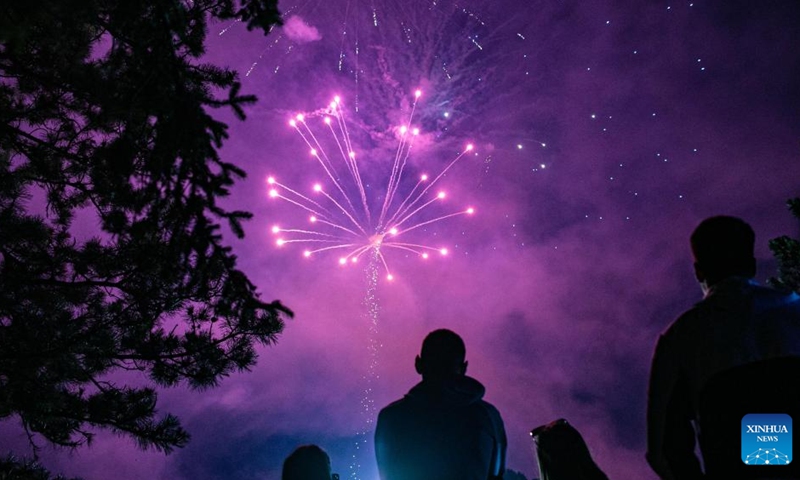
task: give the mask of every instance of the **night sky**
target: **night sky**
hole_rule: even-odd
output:
[[[615,1],[289,0],[279,3],[286,23],[266,37],[237,23],[212,24],[207,59],[239,71],[244,91],[260,98],[242,123],[223,110],[217,113],[232,126],[222,157],[246,169],[249,177],[235,186],[225,205],[254,212],[242,242],[229,236],[243,268],[266,300],[279,299],[297,313],[275,345],[262,349],[254,371],[227,378],[218,389],[196,392],[178,388],[160,393],[160,411],[177,414],[194,437],[188,447],[171,455],[137,451],[132,441],[101,432],[93,446],[73,452],[43,448],[43,462],[58,472],[94,479],[224,479],[278,478],[282,461],[298,444],[317,443],[331,454],[334,470],[344,478],[376,479],[370,422],[379,408],[399,397],[418,381],[412,363],[426,332],[443,326],[462,334],[467,346],[468,373],[482,382],[504,418],[509,438],[508,466],[530,478],[538,476],[529,430],[563,416],[582,432],[596,460],[611,479],[654,479],[644,459],[646,390],[650,358],[658,333],[702,295],[693,275],[687,237],[704,217],[720,214],[738,215],[754,225],[760,281],[776,272],[767,244],[769,238],[800,233],[784,202],[800,193],[800,3],[793,1]],[[331,184],[288,121],[295,113],[313,113],[340,95],[369,197],[381,202],[398,139],[396,127],[407,118],[417,88],[422,90],[412,125],[420,128],[398,195],[408,194],[418,173],[439,174],[469,142],[476,146],[438,181],[448,198],[429,207],[421,221],[473,206],[475,215],[453,217],[409,232],[409,242],[448,248],[449,254],[423,260],[411,252],[384,250],[395,280],[388,282],[381,266],[375,295],[370,297],[366,261],[340,268],[338,252],[323,252],[304,259],[302,244],[274,245],[273,224],[306,226],[307,214],[289,203],[268,197],[267,176],[310,195],[313,183]],[[6,421],[0,446],[24,445],[24,434]]]

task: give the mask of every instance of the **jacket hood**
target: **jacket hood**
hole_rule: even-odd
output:
[[[465,406],[480,401],[483,397],[485,393],[485,387],[478,381],[471,377],[460,375],[441,380],[424,380],[416,385],[405,395],[410,401],[436,404],[458,406]]]

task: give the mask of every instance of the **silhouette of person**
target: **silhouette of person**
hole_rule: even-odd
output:
[[[754,253],[755,234],[748,224],[736,217],[716,216],[702,221],[690,237],[695,272],[704,294],[703,300],[679,317],[658,339],[652,361],[647,406],[647,459],[653,470],[663,479],[690,480],[704,478],[800,478],[782,466],[756,467],[744,464],[741,439],[743,414],[779,412],[785,408],[796,409],[799,404],[790,397],[784,383],[791,378],[797,378],[800,361],[800,296],[757,285],[753,278],[756,272]],[[698,439],[703,462],[702,468],[694,450]]]
[[[530,431],[535,443],[540,475],[540,480],[608,480],[607,476],[595,463],[583,438],[579,432],[564,419],[560,419],[538,427]]]
[[[284,460],[282,472],[282,480],[338,480],[339,476],[331,473],[331,464],[329,456],[323,449],[316,445],[305,445],[299,447],[295,450]]]
[[[375,437],[375,449],[381,480],[483,480],[502,477],[504,472],[507,441],[502,419],[496,408],[482,399],[486,389],[480,382],[466,375],[465,346],[460,336],[450,330],[440,329],[429,333],[423,342],[420,355],[415,358],[416,371],[422,376],[422,381],[413,387],[403,398],[388,405],[379,413]]]

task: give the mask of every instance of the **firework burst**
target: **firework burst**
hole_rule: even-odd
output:
[[[369,188],[359,167],[359,157],[353,144],[342,106],[342,100],[338,96],[325,108],[305,114],[297,114],[288,124],[295,129],[308,147],[310,155],[320,165],[326,176],[330,188],[316,182],[308,195],[281,183],[273,176],[268,177],[269,196],[292,204],[308,214],[306,227],[285,227],[278,225],[272,226],[272,233],[277,236],[276,245],[303,244],[307,247],[302,254],[306,257],[325,252],[340,252],[338,260],[340,265],[354,264],[365,258],[380,263],[388,280],[394,279],[385,254],[389,250],[404,252],[425,260],[432,254],[447,255],[449,251],[446,247],[430,245],[424,241],[409,240],[410,233],[432,224],[461,215],[472,215],[475,211],[473,207],[431,215],[432,211],[447,198],[445,191],[438,189],[438,183],[457,162],[474,149],[470,143],[452,159],[439,174],[434,177],[422,173],[411,187],[405,175],[415,139],[419,136],[421,130],[412,126],[414,111],[422,92],[417,90],[406,122],[396,130],[399,141],[392,160],[385,163],[387,171],[385,185],[381,188]]]

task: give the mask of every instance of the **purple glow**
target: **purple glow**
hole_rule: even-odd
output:
[[[437,327],[451,328],[465,337],[470,373],[487,386],[487,397],[503,414],[509,435],[509,468],[537,477],[529,430],[563,416],[581,431],[600,467],[614,479],[654,479],[644,460],[644,409],[649,362],[657,334],[702,295],[693,277],[687,236],[701,219],[718,213],[742,216],[756,229],[760,281],[775,273],[766,240],[784,234],[798,235],[798,226],[784,208],[785,199],[798,195],[800,62],[797,2],[695,1],[670,4],[617,2],[416,1],[374,0],[346,13],[343,2],[289,2],[280,6],[293,19],[290,32],[278,29],[266,38],[237,25],[220,25],[210,33],[209,59],[239,70],[244,91],[260,97],[244,124],[225,116],[232,129],[221,157],[246,169],[249,178],[233,188],[229,206],[255,212],[244,241],[233,242],[241,266],[267,299],[278,298],[297,313],[274,346],[263,350],[254,371],[235,375],[210,392],[162,391],[160,411],[178,414],[194,437],[188,447],[170,456],[138,451],[130,441],[101,432],[92,447],[71,452],[42,449],[43,462],[62,474],[97,479],[201,479],[278,478],[283,458],[301,443],[317,443],[331,454],[334,471],[348,477],[353,444],[363,426],[361,400],[372,359],[366,353],[374,337],[380,347],[372,397],[377,408],[401,396],[418,380],[412,366],[424,334]],[[308,173],[320,168],[285,121],[300,108],[308,116],[288,122],[297,129],[335,90],[354,112],[351,133],[360,141],[355,153],[367,192],[386,188],[377,154],[395,146],[418,85],[423,92],[414,124],[420,128],[408,163],[413,181],[429,182],[471,141],[466,158],[446,175],[447,198],[473,201],[481,217],[426,225],[415,231],[437,248],[426,262],[408,261],[400,253],[393,282],[379,282],[381,328],[375,334],[363,316],[365,283],[361,275],[342,253],[298,259],[309,246],[274,248],[273,226],[319,225],[271,197],[285,194],[281,185],[301,186],[315,199]],[[26,444],[24,433],[11,421],[0,426],[0,446]],[[369,444],[358,454],[364,478],[376,478]],[[448,256],[437,253],[447,242]],[[466,205],[451,205],[464,214]]]

